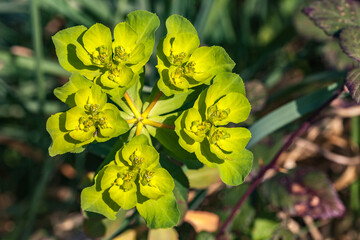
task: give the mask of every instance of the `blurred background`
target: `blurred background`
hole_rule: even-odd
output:
[[[80,207],[80,192],[89,182],[93,173],[110,150],[113,142],[92,145],[82,154],[68,154],[50,158],[47,152],[51,140],[45,129],[46,120],[51,114],[66,110],[66,106],[53,95],[53,89],[67,82],[69,75],[58,63],[51,37],[61,29],[78,25],[90,26],[98,22],[112,28],[132,11],[142,9],[156,13],[162,22],[156,34],[157,43],[166,33],[165,19],[172,14],[179,14],[189,19],[197,29],[202,45],[218,45],[224,47],[236,64],[235,70],[246,82],[247,93],[253,107],[252,114],[245,124],[259,132],[267,130],[269,125],[252,125],[258,120],[280,108],[281,123],[266,134],[264,139],[250,148],[254,154],[254,168],[246,181],[251,181],[262,166],[270,161],[292,131],[296,130],[304,119],[329,96],[326,87],[341,84],[346,75],[346,71],[354,66],[354,62],[342,53],[336,39],[327,36],[300,11],[309,1],[299,0],[59,0],[0,0],[0,239],[7,239],[149,239],[213,239],[220,223],[224,221],[247,188],[248,184],[230,188],[221,183],[217,174],[213,169],[190,170],[186,173],[190,182],[189,201],[183,207],[188,210],[181,225],[174,229],[149,231],[140,218],[112,222],[104,219],[84,219]],[[226,237],[232,239],[360,239],[359,204],[360,196],[359,167],[359,123],[360,108],[345,94],[332,103],[331,107],[322,112],[306,134],[300,137],[280,158],[278,171],[269,172],[264,183],[248,199],[232,223]],[[146,67],[145,94],[150,92],[158,77],[156,69],[156,50]],[[303,104],[305,111],[295,112],[292,104],[299,101]]]

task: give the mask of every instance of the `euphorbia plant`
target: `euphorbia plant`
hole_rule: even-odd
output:
[[[150,228],[165,228],[175,226],[179,221],[180,215],[174,193],[176,186],[173,177],[174,173],[163,168],[159,161],[160,155],[152,144],[152,136],[156,139],[167,149],[171,156],[191,167],[205,164],[210,167],[216,167],[224,183],[231,185],[240,185],[251,170],[253,154],[245,148],[251,136],[250,132],[245,128],[234,125],[247,120],[251,107],[246,97],[244,85],[240,76],[231,72],[235,65],[223,48],[217,46],[209,47],[199,47],[200,43],[196,30],[188,20],[178,15],[172,15],[166,20],[167,35],[158,43],[157,52],[159,79],[148,100],[143,103],[140,97],[144,81],[145,65],[151,56],[154,46],[155,32],[159,25],[159,20],[156,15],[145,11],[135,11],[128,15],[125,22],[120,23],[115,27],[113,37],[110,29],[98,23],[88,29],[83,26],[72,27],[58,32],[53,38],[60,64],[72,74],[68,83],[54,90],[55,95],[70,107],[68,111],[53,115],[48,119],[47,128],[53,142],[48,150],[51,156],[68,152],[82,152],[89,143],[102,142],[119,137],[111,152],[99,169],[95,176],[93,185],[84,189],[81,194],[81,204],[84,211],[95,212],[103,215],[110,219],[116,219],[119,209],[127,210],[135,207]]]

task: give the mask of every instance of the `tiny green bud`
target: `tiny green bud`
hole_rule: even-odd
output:
[[[230,135],[227,131],[223,130],[216,129],[211,135],[209,139],[209,142],[212,144],[216,144],[217,141],[231,137],[230,136]]]
[[[230,112],[230,109],[228,108],[224,110],[219,110],[216,104],[208,108],[207,112],[209,120],[214,123],[214,122],[223,120],[227,118]]]

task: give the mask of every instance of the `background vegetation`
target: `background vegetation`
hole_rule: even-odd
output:
[[[308,2],[301,0],[148,0],[1,0],[0,5],[0,239],[79,239],[98,238],[109,239],[118,236],[128,239],[160,239],[214,239],[220,225],[224,223],[250,184],[265,165],[271,161],[293,132],[315,111],[310,128],[296,139],[295,143],[279,157],[276,167],[265,175],[266,180],[246,200],[232,221],[224,237],[230,239],[356,239],[360,237],[359,226],[360,201],[359,158],[359,121],[360,109],[345,92],[321,113],[317,111],[343,83],[347,70],[358,65],[343,53],[335,39],[327,36],[300,11]],[[71,154],[50,158],[46,152],[51,140],[45,129],[45,123],[50,114],[65,110],[65,105],[55,98],[52,89],[65,83],[69,75],[57,62],[51,36],[63,28],[78,25],[90,26],[98,21],[112,28],[130,12],[139,8],[157,13],[162,23],[156,34],[157,40],[165,34],[165,19],[172,14],[179,14],[189,19],[195,26],[203,45],[221,45],[237,64],[233,72],[239,73],[246,83],[248,96],[253,107],[252,115],[246,123],[254,135],[249,145],[255,156],[253,170],[244,185],[230,188],[221,183],[216,173],[210,169],[192,170],[187,171],[191,189],[188,201],[181,206],[186,214],[183,223],[175,229],[149,231],[137,215],[130,212],[124,218],[114,222],[103,219],[84,219],[81,213],[79,199],[81,189],[89,184],[93,173],[109,151],[114,142],[90,146],[84,153],[75,155]],[[146,67],[145,94],[149,94],[157,79],[156,58],[154,54]]]

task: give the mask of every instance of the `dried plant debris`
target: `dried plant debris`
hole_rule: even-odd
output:
[[[293,171],[289,174],[280,173],[262,185],[261,189],[268,201],[275,207],[283,210],[292,216],[309,216],[315,219],[326,219],[340,217],[344,214],[345,208],[332,184],[324,173],[306,168],[300,168]]]

